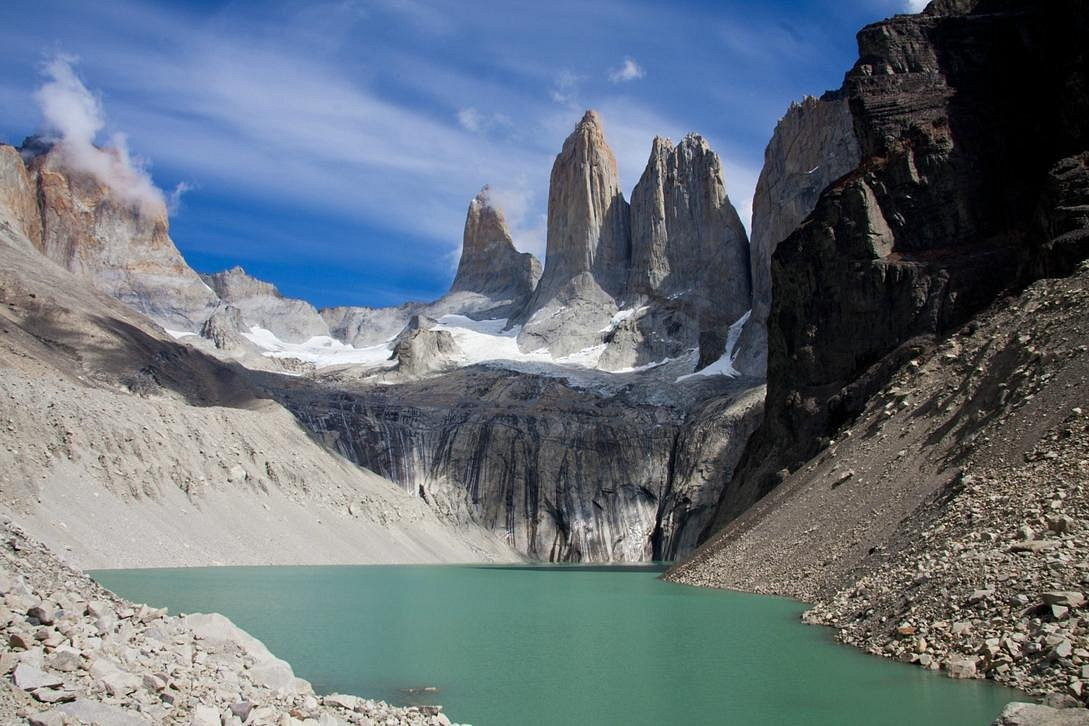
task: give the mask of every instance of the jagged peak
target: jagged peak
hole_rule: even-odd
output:
[[[492,190],[490,185],[485,184],[475,197],[471,200],[470,204],[477,207],[494,208],[492,201]]]
[[[587,109],[576,127],[577,130],[585,128],[593,128],[601,130],[602,126],[601,118],[598,112],[593,109]]]

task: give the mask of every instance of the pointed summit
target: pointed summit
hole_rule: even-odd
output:
[[[528,299],[541,273],[540,263],[530,254],[517,252],[503,213],[493,202],[490,188],[486,185],[469,204],[464,230],[462,251],[456,275],[450,289],[450,293],[463,292],[480,294],[495,300],[516,301],[521,305]]]
[[[547,253],[544,274],[529,305],[521,317],[525,324],[519,343],[526,349],[548,348],[555,355],[565,355],[596,343],[596,331],[608,323],[616,309],[616,298],[622,294],[626,281],[630,248],[628,206],[621,192],[615,158],[605,139],[600,118],[596,112],[588,110],[565,141],[552,169],[549,193],[547,231]]]

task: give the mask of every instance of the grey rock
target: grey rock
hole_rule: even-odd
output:
[[[211,341],[218,349],[226,351],[234,351],[250,349],[252,343],[241,334],[250,330],[243,319],[241,310],[233,305],[220,305],[203,324],[199,332],[201,336]]]
[[[710,337],[724,341],[728,327],[751,308],[751,287],[748,237],[737,213],[726,194],[721,162],[703,137],[690,133],[675,148],[668,139],[655,138],[647,167],[631,195],[631,255],[629,278],[622,298],[626,308],[649,308],[652,313],[625,321],[626,336],[610,335],[605,339],[608,346],[601,362],[608,369],[632,367],[671,357],[700,346],[700,340]],[[700,368],[722,355],[721,345],[711,360],[700,360]]]
[[[623,293],[627,281],[630,246],[628,205],[621,192],[615,157],[605,140],[600,118],[594,111],[588,111],[565,142],[552,168],[549,190],[547,233],[547,251],[544,271],[531,299],[518,321],[523,324],[518,343],[524,351],[546,348],[555,356],[564,356],[599,343],[602,329],[606,327],[617,310],[616,298]]]
[[[397,360],[397,371],[408,376],[416,376],[448,369],[455,365],[460,351],[452,335],[447,331],[431,329],[435,322],[418,315],[412,318],[404,330],[395,341],[391,360]]]
[[[73,702],[59,706],[57,710],[79,721],[100,726],[146,726],[152,722],[139,714],[119,706],[94,701],[86,699],[78,699]]]
[[[41,688],[51,688],[63,685],[63,680],[57,676],[47,673],[39,668],[23,661],[17,665],[13,673],[13,680],[18,687],[24,690],[33,690]]]
[[[50,688],[45,687],[36,689],[31,692],[32,696],[38,701],[51,704],[58,703],[70,702],[75,700],[76,694],[74,691],[57,688]]]
[[[1082,708],[1069,708],[1059,709],[1037,704],[1018,702],[1012,702],[1007,705],[997,719],[993,722],[993,726],[1089,726],[1089,710]]]
[[[323,309],[320,314],[327,324],[333,337],[347,344],[359,347],[368,347],[388,342],[395,338],[415,314],[419,313],[425,307],[425,303],[411,302],[396,307],[378,308],[356,307],[336,307]]]
[[[35,620],[42,625],[53,625],[55,614],[53,608],[43,603],[28,609],[27,614],[28,617]]]
[[[485,187],[469,204],[464,230],[462,250],[456,275],[450,289],[450,293],[474,293],[490,298],[494,307],[486,313],[487,317],[508,317],[512,312],[525,306],[541,275],[541,264],[531,254],[517,252],[502,211],[493,202],[489,188]]]
[[[221,721],[219,711],[215,708],[210,706],[200,705],[193,708],[191,713],[190,726],[221,726]]]
[[[256,326],[268,330],[285,342],[300,343],[316,336],[329,336],[329,329],[327,323],[313,306],[302,300],[286,298],[270,283],[259,280],[249,275],[241,267],[237,266],[228,270],[201,277],[225,304],[238,309],[247,329]]]
[[[82,656],[78,651],[70,647],[61,646],[54,651],[46,660],[46,664],[50,669],[62,672],[72,672],[78,670],[82,663]]]
[[[966,679],[975,678],[977,674],[977,665],[975,659],[961,658],[949,658],[945,663],[944,667],[947,674],[950,678],[959,679]]]
[[[65,714],[59,711],[53,710],[37,713],[32,713],[27,715],[27,722],[28,726],[65,726],[67,722]]]
[[[1084,605],[1086,601],[1085,594],[1075,591],[1048,591],[1041,594],[1045,604],[1061,606],[1069,608],[1078,608]]]
[[[254,708],[254,703],[247,701],[240,701],[230,705],[229,709],[234,716],[245,722]]]
[[[364,703],[363,699],[356,696],[333,693],[324,697],[323,701],[326,705],[330,705],[352,711],[357,710]]]
[[[772,300],[771,260],[778,243],[787,238],[814,209],[821,192],[830,184],[855,168],[861,159],[846,95],[841,93],[828,93],[820,98],[808,97],[792,105],[778,124],[766,149],[764,162],[753,198],[752,239],[753,312],[742,334],[736,367],[748,375],[764,377],[767,365],[767,322]]]

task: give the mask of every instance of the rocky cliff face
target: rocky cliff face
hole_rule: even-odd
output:
[[[669,140],[657,138],[630,207],[621,195],[615,161],[596,113],[588,111],[566,142],[552,170],[549,203],[548,250],[543,276],[529,304],[515,322],[523,325],[518,341],[523,350],[547,349],[556,358],[601,345],[600,367],[615,371],[681,356],[703,343],[708,350],[718,348],[701,366],[722,356],[728,326],[750,309],[751,279],[747,235],[726,193],[720,161],[703,138],[691,133],[675,148]]]
[[[754,193],[751,243],[753,287],[752,313],[739,341],[735,368],[748,375],[764,377],[767,365],[767,322],[771,304],[771,257],[780,241],[786,239],[814,209],[821,192],[833,182],[857,167],[860,157],[847,98],[844,93],[832,92],[819,98],[807,97],[800,103],[792,104],[777,126],[765,153],[765,161]]]
[[[485,187],[470,203],[464,230],[462,251],[457,272],[449,293],[464,293],[481,295],[489,299],[496,309],[488,311],[490,317],[508,317],[515,310],[525,306],[541,275],[541,265],[532,254],[517,252],[502,211],[493,204],[489,188]]]
[[[0,144],[0,207],[6,210],[5,221],[11,225],[16,239],[25,239],[40,248],[42,243],[42,216],[38,206],[36,185],[29,174],[18,150],[10,146]]]
[[[313,306],[302,300],[286,298],[270,283],[259,280],[249,275],[241,267],[237,266],[228,270],[201,277],[216,294],[223,303],[239,310],[246,330],[254,326],[269,330],[281,340],[287,342],[303,342],[315,336],[328,336],[330,331],[325,321]]]
[[[450,520],[482,525],[528,556],[550,561],[638,561],[670,558],[689,550],[712,514],[723,481],[712,473],[719,467],[732,467],[758,419],[762,391],[748,383],[712,379],[680,387],[671,399],[660,384],[621,382],[609,393],[574,387],[558,378],[474,366],[422,381],[390,386],[354,387],[340,380],[325,385],[296,381],[291,388],[274,392],[302,421],[342,455],[400,483]]]
[[[402,331],[411,318],[425,308],[427,304],[416,302],[410,302],[394,307],[377,308],[346,306],[323,308],[320,312],[322,319],[327,323],[331,336],[348,344],[358,347],[367,347],[381,344],[392,340]]]
[[[605,139],[600,119],[594,111],[588,111],[565,142],[553,166],[549,189],[546,266],[536,290],[521,318],[524,325],[518,342],[525,351],[546,347],[556,356],[563,356],[600,343],[600,330],[607,325],[617,310],[616,299],[623,291],[626,280],[630,248],[628,205],[621,192],[615,158]]]
[[[818,450],[835,430],[855,416],[869,395],[913,354],[908,344],[915,336],[945,333],[1004,291],[1042,274],[1065,273],[1086,252],[1069,208],[1079,195],[1089,137],[1089,74],[1084,39],[1089,31],[1089,16],[1077,2],[1036,3],[1010,0],[950,0],[931,3],[925,15],[897,17],[865,28],[859,35],[860,59],[844,80],[862,160],[857,170],[823,192],[809,220],[780,244],[772,259],[773,298],[770,312],[767,415],[721,503],[718,523],[730,520]]]
[[[701,367],[723,355],[726,329],[749,309],[751,298],[749,243],[739,217],[726,194],[721,162],[702,137],[690,133],[676,147],[667,139],[655,138],[648,164],[632,195],[631,212],[632,251],[624,303],[639,312],[616,327],[607,340],[608,347],[603,357],[606,369],[633,366],[680,355],[683,351],[700,346],[701,334],[717,339],[717,347]]]
[[[169,328],[196,331],[218,303],[216,296],[187,265],[169,237],[167,213],[164,205],[137,204],[120,198],[107,186],[89,174],[67,170],[60,149],[31,144],[24,150],[29,159],[26,174],[36,191],[40,226],[32,222],[24,222],[27,235],[45,255],[66,269],[91,281],[95,286]],[[10,151],[3,154],[18,179],[17,161]],[[20,218],[25,220],[29,211],[24,203]]]

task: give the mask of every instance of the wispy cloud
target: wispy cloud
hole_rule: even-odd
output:
[[[914,13],[922,12],[929,3],[929,0],[904,0],[904,9],[909,12]]]
[[[618,67],[611,70],[608,75],[609,80],[613,83],[623,83],[645,78],[645,70],[631,57],[625,57],[623,63]]]
[[[100,99],[92,94],[77,76],[73,67],[74,57],[59,55],[43,65],[43,74],[48,78],[34,95],[45,121],[48,138],[56,144],[56,158],[67,168],[93,176],[125,203],[137,205],[146,212],[154,214],[165,208],[165,200],[162,193],[153,183],[144,163],[130,154],[125,135],[119,132],[113,134],[107,146],[100,148],[95,144],[96,138],[105,126],[105,118]]]
[[[551,99],[557,103],[566,106],[578,106],[577,99],[579,77],[569,70],[562,70],[555,78],[550,94]]]
[[[0,30],[0,61],[7,70],[0,82],[0,131],[17,141],[34,126],[32,93],[40,81],[33,71],[44,47],[80,54],[79,74],[102,95],[90,94],[90,121],[110,119],[93,132],[102,143],[112,127],[129,132],[129,167],[140,170],[139,153],[154,160],[156,180],[192,180],[201,190],[185,198],[182,227],[193,230],[213,199],[219,213],[257,225],[245,250],[286,259],[304,247],[316,277],[326,264],[361,270],[378,258],[407,284],[442,291],[447,272],[436,260],[459,245],[467,200],[485,183],[493,186],[520,248],[543,253],[549,170],[560,145],[588,106],[601,111],[627,194],[644,168],[654,134],[677,137],[693,129],[714,140],[726,166],[728,190],[740,210],[745,208],[769,134],[790,100],[836,86],[855,57],[854,32],[876,12],[868,0],[835,6],[808,0],[790,8],[789,22],[806,33],[788,33],[781,10],[738,2],[679,7],[616,2],[509,3],[489,0],[463,7],[415,0],[269,0],[258,13],[250,2],[185,5],[148,0],[88,3],[77,0],[8,0],[15,14],[35,18],[35,24]],[[678,35],[705,33],[711,42],[693,45],[681,56],[647,43],[647,28],[668,26]],[[235,234],[216,239],[216,253],[230,255]],[[328,219],[332,235],[295,222]],[[297,230],[293,235],[275,235],[284,226]],[[743,69],[725,76],[710,69]],[[884,12],[905,1],[886,0]],[[404,250],[399,264],[390,249]]]
[[[459,109],[456,115],[460,126],[471,133],[478,134],[498,129],[511,127],[512,123],[509,117],[500,113],[484,113],[473,107]]]

